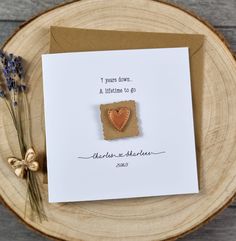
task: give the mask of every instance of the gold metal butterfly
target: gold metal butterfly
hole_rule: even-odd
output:
[[[36,154],[33,148],[29,148],[27,151],[23,160],[13,157],[8,158],[8,162],[14,170],[14,171],[17,177],[24,178],[25,176],[26,171],[28,170],[36,172],[39,168],[39,164],[36,160]]]

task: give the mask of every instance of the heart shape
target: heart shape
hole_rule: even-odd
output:
[[[126,125],[129,119],[130,115],[130,109],[126,107],[119,107],[121,108],[113,109],[109,109],[108,112],[108,117],[111,122],[115,128],[119,131],[122,131]]]

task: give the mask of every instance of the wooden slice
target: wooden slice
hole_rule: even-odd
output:
[[[197,33],[205,35],[204,70],[204,77],[202,94],[201,127],[197,134],[197,147],[201,188],[200,195],[187,195],[107,201],[85,202],[69,204],[48,204],[47,197],[47,185],[43,183],[41,175],[42,190],[48,221],[41,223],[34,223],[28,217],[24,217],[24,210],[26,186],[25,182],[16,177],[8,165],[6,159],[10,155],[19,153],[13,126],[5,107],[1,102],[0,139],[0,195],[7,206],[31,227],[49,236],[65,240],[133,240],[138,241],[174,239],[192,230],[206,222],[227,205],[235,195],[236,187],[236,63],[234,58],[225,43],[212,28],[189,13],[167,3],[144,0],[85,0],[64,5],[42,14],[25,24],[5,45],[5,50],[23,56],[27,61],[27,78],[29,82],[31,91],[29,95],[32,127],[33,142],[36,148],[41,154],[45,153],[45,146],[42,81],[41,60],[41,54],[48,52],[49,44],[49,27],[53,25],[85,28],[178,33]]]

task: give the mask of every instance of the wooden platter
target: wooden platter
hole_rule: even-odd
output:
[[[41,54],[48,52],[49,44],[49,27],[53,25],[84,28],[177,33],[196,33],[205,34],[203,82],[201,104],[195,102],[194,107],[200,111],[199,120],[201,124],[196,135],[200,182],[201,188],[200,195],[185,195],[165,197],[141,198],[125,200],[103,201],[60,204],[47,204],[47,185],[43,183],[43,175],[40,176],[41,185],[48,221],[37,223],[31,221],[28,217],[24,217],[25,194],[26,190],[25,182],[16,178],[5,159],[10,155],[19,153],[14,130],[4,105],[0,102],[0,194],[3,201],[16,215],[32,228],[50,237],[65,240],[127,240],[144,241],[151,240],[170,240],[175,239],[195,229],[205,223],[232,201],[236,193],[236,62],[226,43],[216,32],[212,27],[192,14],[168,3],[146,0],[85,0],[66,4],[46,12],[24,24],[5,44],[4,50],[23,56],[27,62],[27,77],[31,91],[29,95],[33,141],[36,149],[40,152],[41,161],[44,161],[45,145],[43,101],[41,63]]]

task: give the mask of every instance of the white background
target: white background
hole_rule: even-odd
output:
[[[43,55],[43,73],[47,150],[49,193],[49,202],[57,202],[109,199],[191,193],[198,193],[198,186],[192,110],[188,48],[173,48],[171,49],[156,49],[134,50],[89,52]],[[136,137],[109,141],[103,139],[102,124],[100,118],[99,105],[124,100],[135,100],[137,104],[137,112],[140,135]],[[110,153],[125,153],[129,150],[140,151],[160,152],[165,150],[166,154],[138,157],[103,159],[79,159],[78,156],[89,156],[97,152],[101,154]],[[114,88],[135,87],[137,93],[109,94],[99,95],[100,88]],[[133,80],[128,83],[102,84],[100,78],[109,78],[128,77]],[[116,163],[128,162],[128,167],[117,168]]]

